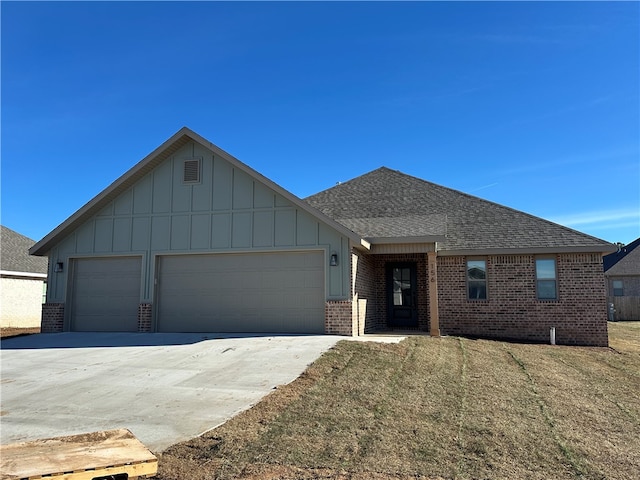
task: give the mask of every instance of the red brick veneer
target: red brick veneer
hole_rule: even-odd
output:
[[[357,335],[357,330],[353,320],[352,302],[349,300],[339,300],[337,301],[327,301],[325,305],[325,333],[327,334],[351,336]]]
[[[64,313],[65,303],[44,303],[42,306],[41,329],[41,333],[55,333],[62,332],[64,328]]]
[[[152,332],[152,304],[146,303],[141,303],[138,307],[138,332]]]
[[[438,280],[440,327],[442,334],[463,335],[548,342],[551,326],[556,328],[556,342],[560,344],[608,346],[607,318],[605,288],[601,254],[560,254],[555,256],[557,262],[558,300],[544,301],[536,299],[535,255],[499,255],[487,257],[488,297],[486,301],[468,300],[466,289],[466,257],[438,257]]]
[[[429,305],[428,284],[427,253],[419,253],[417,254],[382,254],[373,256],[374,264],[375,294],[377,301],[377,312],[373,329],[382,330],[387,329],[387,302],[386,267],[388,263],[402,263],[404,262],[415,263],[417,268],[417,291],[418,313],[418,329],[422,331],[429,331]]]

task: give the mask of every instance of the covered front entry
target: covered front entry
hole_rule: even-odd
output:
[[[418,295],[417,284],[416,264],[404,262],[402,263],[389,263],[386,268],[387,286],[387,323],[390,328],[418,328],[418,303],[417,299]]]
[[[137,257],[128,257],[80,258],[71,261],[71,281],[70,296],[69,329],[73,331],[94,332],[136,332],[138,328],[138,306],[140,302],[141,270],[142,258]]]
[[[289,252],[202,254],[173,255],[159,257],[158,264],[157,308],[156,312],[157,324],[156,329],[160,332],[203,332],[324,333],[325,283],[323,251],[287,251]]]

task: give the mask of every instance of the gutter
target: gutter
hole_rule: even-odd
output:
[[[11,271],[5,270],[0,270],[0,276],[7,278],[19,278],[28,279],[41,280],[39,279],[46,280],[47,278],[47,274],[40,273],[26,272]]]

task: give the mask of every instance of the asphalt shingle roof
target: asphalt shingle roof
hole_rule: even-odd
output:
[[[540,218],[387,168],[383,167],[306,198],[305,201],[329,217],[342,224],[364,238],[446,235],[446,240],[438,242],[439,250],[452,251],[509,249],[552,249],[557,248],[599,252],[611,251],[613,247],[610,243]]]
[[[605,272],[608,276],[625,275],[640,275],[640,237],[633,242],[622,247],[619,251],[603,257],[603,264]]]
[[[4,226],[1,226],[0,237],[0,269],[13,272],[34,273],[47,274],[48,260],[46,257],[38,257],[30,256],[28,251],[35,243],[35,241]]]

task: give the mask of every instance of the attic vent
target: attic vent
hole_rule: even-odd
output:
[[[200,169],[201,159],[190,159],[184,161],[184,165],[183,180],[184,183],[200,183]]]

